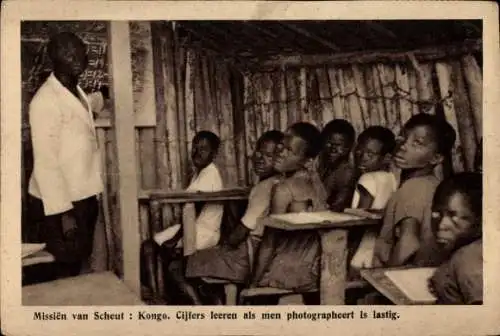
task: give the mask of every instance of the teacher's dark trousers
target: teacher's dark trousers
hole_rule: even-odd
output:
[[[63,226],[62,214],[45,216],[43,208],[43,204],[40,199],[30,196],[29,203],[29,215],[30,226],[33,225],[36,232],[36,241],[46,243],[46,250],[56,258],[56,272],[58,277],[77,276],[80,272],[84,261],[88,259],[92,253],[94,234],[98,213],[98,203],[97,196],[93,196],[85,199],[73,202],[73,208],[67,212],[75,217],[76,227],[72,228],[67,228]]]

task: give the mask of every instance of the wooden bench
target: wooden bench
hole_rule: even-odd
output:
[[[273,287],[251,287],[243,290],[240,294],[239,303],[243,304],[245,299],[261,296],[288,295],[292,295],[308,293],[316,293],[320,291],[317,288],[305,291],[299,292],[291,290],[275,288]],[[355,289],[360,288],[365,288],[370,284],[364,280],[354,280],[346,283],[345,290]]]
[[[156,233],[161,231],[175,223],[182,223],[182,208],[185,204],[201,202],[218,202],[237,201],[248,200],[249,188],[232,188],[214,192],[199,192],[156,190],[146,190],[141,192],[139,196],[139,201],[143,204],[147,204],[149,212],[149,226],[147,229],[147,236],[151,237]],[[148,278],[152,279],[152,285],[153,295],[158,298],[165,298],[165,288],[163,276],[163,265],[158,259],[153,268],[155,274],[148,274]],[[190,255],[196,251],[196,228],[192,227],[188,227],[183,224],[183,247],[185,256]],[[223,284],[226,291],[226,301],[236,304],[237,300],[236,297],[237,293],[236,286],[229,283],[222,283],[223,280],[207,278],[207,283],[219,284]]]

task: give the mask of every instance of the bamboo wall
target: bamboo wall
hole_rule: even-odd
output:
[[[239,180],[236,162],[236,151],[234,143],[233,108],[230,83],[231,71],[226,64],[218,62],[196,47],[182,46],[175,35],[175,32],[164,25],[152,23],[151,28],[155,82],[156,117],[157,122],[155,127],[136,128],[136,149],[138,180],[142,190],[158,189],[177,190],[185,188],[191,175],[190,152],[192,139],[199,130],[211,130],[221,138],[220,150],[216,162],[220,169],[225,185],[229,187],[238,185]],[[110,266],[121,273],[121,235],[117,215],[117,164],[112,141],[113,129],[99,130],[101,146],[106,149],[105,161],[108,211],[104,211],[109,217],[105,226],[112,228],[108,235],[112,237]],[[152,233],[149,220],[150,214],[146,204],[139,207],[140,222],[139,229],[142,241],[149,238]],[[167,226],[180,217],[180,208],[170,208],[167,204],[162,210],[163,225]]]
[[[457,132],[457,142],[452,155],[453,171],[472,170],[475,150],[482,133],[482,79],[481,70],[473,56],[467,55],[459,58],[423,63],[414,68],[410,62],[397,64],[363,64],[310,67],[302,67],[255,73],[246,75],[244,92],[245,140],[248,153],[254,148],[256,140],[262,132],[271,129],[285,130],[286,126],[298,121],[310,121],[320,128],[334,118],[343,118],[350,121],[358,134],[367,127],[373,125],[381,125],[390,128],[397,134],[404,123],[413,115],[420,112],[436,113],[444,115]]]

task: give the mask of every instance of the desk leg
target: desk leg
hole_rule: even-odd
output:
[[[347,269],[346,267],[347,251],[347,230],[338,229],[321,232],[321,250],[320,301],[321,305],[345,305],[345,285]]]
[[[195,207],[194,203],[186,203],[184,208],[183,219],[183,235],[184,255],[188,256],[196,252],[196,228],[195,226],[196,222]]]
[[[147,265],[148,269],[152,270],[153,274],[149,276],[151,282],[150,285],[155,297],[163,297],[164,292],[163,273],[163,266],[159,256],[155,255],[152,260],[152,265]],[[158,201],[150,201],[151,221],[151,227],[152,231],[150,236],[153,237],[155,233],[160,232],[162,228],[162,215],[161,206]]]

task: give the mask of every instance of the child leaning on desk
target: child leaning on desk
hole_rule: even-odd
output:
[[[385,211],[382,228],[375,243],[373,266],[378,267],[400,266],[410,264],[421,266],[432,266],[440,263],[440,254],[431,229],[431,211],[432,199],[439,182],[433,173],[434,168],[450,153],[456,138],[455,131],[449,123],[435,115],[422,113],[412,116],[403,127],[400,135],[397,139],[397,146],[394,158],[395,165],[401,169],[400,185],[389,201]]]
[[[325,210],[327,206],[326,201],[327,195],[319,176],[306,166],[319,154],[321,146],[320,131],[310,123],[300,122],[289,127],[285,133],[284,141],[280,146],[275,162],[274,167],[283,177],[281,182],[276,185],[271,202],[271,214],[290,213],[296,213],[310,210],[315,211]],[[291,231],[287,232],[266,228],[263,235],[256,261],[256,265],[252,283],[253,287],[270,287],[300,291],[306,291],[317,287],[319,268],[319,240],[316,232]]]
[[[437,297],[437,304],[483,304],[483,269],[482,246],[482,175],[478,173],[460,173],[445,180],[439,185],[434,196],[432,210],[432,226],[436,239],[442,250],[443,254],[449,257],[447,261],[440,265],[429,281],[429,288]]]
[[[390,159],[396,145],[395,137],[392,131],[387,128],[380,126],[373,126],[368,128],[359,135],[354,153],[355,165],[361,175],[357,183],[352,202],[352,208],[384,210],[392,194],[396,191],[398,182],[394,173],[389,171]],[[371,267],[372,263],[375,240],[378,232],[372,229],[364,229],[362,239],[350,264],[354,270]]]
[[[167,275],[174,281],[184,295],[190,298],[193,304],[202,304],[201,299],[194,289],[184,276],[184,262],[181,249],[183,232],[181,224],[174,224],[163,231],[155,234],[153,239],[145,241],[141,247],[143,260],[147,274],[153,274],[155,251],[159,251],[164,266],[168,271]],[[186,190],[194,192],[200,191],[205,192],[215,192],[223,189],[223,183],[219,170],[213,162],[218,150],[220,143],[219,137],[210,131],[200,131],[193,138],[191,157],[196,172]],[[183,208],[182,219],[184,223],[193,222],[196,229],[196,249],[201,250],[215,246],[219,242],[221,222],[223,215],[223,204],[214,202],[203,204],[186,204]],[[146,273],[142,281],[146,282]]]

